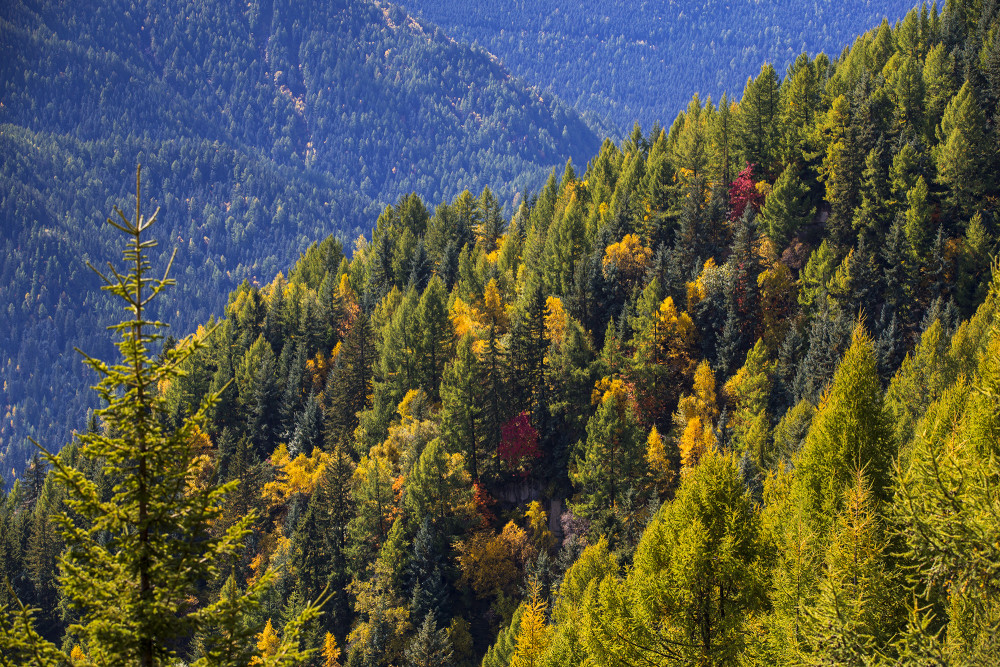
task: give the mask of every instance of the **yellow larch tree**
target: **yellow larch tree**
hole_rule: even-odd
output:
[[[262,494],[272,508],[285,503],[296,494],[311,495],[325,470],[328,456],[317,447],[308,458],[303,452],[292,459],[285,445],[281,443],[271,456],[270,463],[275,469],[275,479],[265,484],[262,490]]]
[[[541,552],[547,551],[554,545],[556,541],[554,536],[548,527],[548,516],[539,500],[534,500],[529,505],[525,513],[525,518],[527,522],[530,533],[531,540],[535,547]]]
[[[550,296],[546,298],[545,321],[546,333],[549,340],[556,343],[562,343],[566,330],[568,322],[568,316],[565,311],[560,297]]]
[[[678,442],[682,465],[687,468],[695,465],[704,453],[716,444],[716,439],[712,428],[713,422],[719,413],[715,385],[715,377],[707,361],[703,360],[695,370],[692,394],[681,397],[675,417],[675,423],[680,434]]]
[[[266,659],[274,656],[280,645],[280,640],[273,626],[271,619],[269,618],[263,630],[256,636],[257,642],[257,647],[261,657],[254,657],[250,664],[254,665],[261,665],[266,664]]]
[[[602,263],[606,274],[612,265],[617,269],[619,279],[629,284],[643,277],[652,257],[652,251],[647,247],[643,245],[639,236],[635,234],[626,234],[621,241],[610,245],[606,248]]]
[[[541,586],[534,580],[531,584],[531,596],[521,617],[520,627],[516,639],[514,655],[511,662],[511,667],[536,667],[540,662],[541,656],[548,647],[552,633],[552,628],[547,625],[546,620],[547,603],[541,596]]]
[[[647,440],[646,456],[653,479],[653,484],[660,496],[665,496],[674,477],[674,472],[667,454],[665,444],[662,436],[654,425],[651,430]]]
[[[327,632],[324,638],[322,653],[323,660],[322,667],[341,667],[339,660],[341,654],[341,650],[338,646],[335,638],[331,633]]]

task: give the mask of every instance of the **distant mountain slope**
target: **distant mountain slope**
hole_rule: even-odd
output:
[[[29,434],[58,449],[72,427],[81,427],[88,402],[74,345],[100,353],[106,340],[90,332],[115,319],[91,289],[95,279],[83,266],[83,258],[109,256],[103,221],[115,205],[127,205],[136,162],[143,162],[149,209],[161,204],[161,244],[178,247],[185,276],[170,306],[170,320],[182,327],[220,311],[227,293],[245,279],[267,278],[291,264],[312,240],[334,233],[346,239],[356,237],[384,205],[413,190],[435,203],[468,188],[478,194],[487,182],[505,184],[499,200],[511,202],[516,192],[541,185],[548,170],[572,157],[581,162],[600,146],[596,136],[574,111],[511,76],[496,60],[408,17],[400,8],[367,0],[224,2],[81,0],[72,2],[5,2],[0,8],[0,340],[0,366],[4,380],[0,404],[0,470],[7,474],[30,455]]]
[[[627,133],[635,121],[648,128],[654,121],[668,122],[695,92],[718,99],[722,92],[741,94],[748,75],[757,73],[764,62],[772,62],[780,72],[800,53],[825,51],[834,57],[860,33],[878,24],[884,18],[899,20],[916,0],[816,0],[808,3],[797,0],[699,0],[695,2],[652,0],[637,3],[620,0],[515,0],[499,3],[468,3],[461,0],[401,0],[404,8],[437,24],[463,40],[476,42],[499,57],[512,71],[541,86],[548,86],[566,101]]]

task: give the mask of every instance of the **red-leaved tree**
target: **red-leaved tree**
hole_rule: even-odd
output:
[[[480,519],[484,527],[489,527],[497,522],[497,518],[492,509],[496,502],[485,488],[480,481],[473,481],[473,500],[476,513]]]
[[[531,425],[529,411],[523,411],[501,427],[501,439],[497,451],[499,456],[506,467],[513,471],[519,471],[522,476],[527,476],[532,462],[541,457],[541,451],[538,445],[538,431]]]
[[[748,206],[752,207],[755,213],[759,213],[764,203],[765,197],[756,187],[753,177],[754,164],[747,164],[730,186],[729,195],[731,209],[730,220],[737,220],[742,216]]]

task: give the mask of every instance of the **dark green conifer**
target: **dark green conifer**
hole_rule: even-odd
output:
[[[771,173],[774,169],[778,155],[780,131],[779,113],[780,109],[779,80],[771,64],[765,64],[756,78],[748,78],[739,107],[738,139],[744,161],[758,166],[763,173]]]
[[[629,488],[642,479],[646,472],[646,462],[644,449],[645,439],[623,392],[612,388],[603,396],[595,414],[588,420],[586,439],[579,443],[570,476],[579,493],[579,501],[574,506],[574,511],[594,522],[594,534],[606,534],[616,543],[623,525],[618,506],[623,500]]]
[[[495,456],[501,437],[501,428],[509,412],[508,382],[506,376],[508,362],[506,352],[499,339],[497,322],[490,325],[485,343],[484,355],[480,366],[483,394],[481,398],[480,429],[482,448],[482,455],[477,463],[477,470],[480,475],[493,472]]]
[[[496,249],[497,242],[503,234],[506,226],[501,205],[489,187],[485,187],[480,196],[478,202],[480,222],[477,231],[477,240],[482,243],[487,253],[491,252]]]
[[[258,454],[264,457],[277,445],[277,438],[280,432],[280,388],[277,383],[274,355],[270,354],[263,357],[254,376],[250,409],[250,436]]]
[[[794,234],[802,227],[811,222],[816,210],[809,207],[808,192],[798,174],[797,165],[791,164],[784,170],[775,183],[771,193],[767,198],[761,213],[760,223],[779,249],[783,249]]]
[[[300,415],[296,426],[288,445],[289,451],[293,456],[302,453],[308,456],[312,454],[314,448],[322,445],[324,440],[323,429],[323,417],[319,400],[315,393],[310,393],[303,410]]]
[[[439,397],[440,385],[445,366],[451,355],[454,347],[454,330],[448,315],[448,297],[443,281],[437,276],[433,276],[421,296],[416,310],[416,326],[421,335],[417,350],[418,382],[436,401]]]
[[[483,386],[479,361],[473,349],[474,342],[471,334],[467,334],[458,341],[455,358],[446,366],[440,389],[442,402],[441,423],[442,436],[449,451],[463,453],[471,478],[478,481],[480,474],[480,461],[484,456],[479,444],[481,438],[480,415],[482,410]]]
[[[403,284],[408,286],[412,285],[417,290],[421,291],[425,289],[431,276],[432,270],[432,266],[425,249],[423,238],[421,237],[414,248],[410,258],[408,279]]]
[[[351,441],[355,429],[358,425],[358,414],[369,407],[373,379],[372,370],[375,354],[368,316],[361,311],[351,326],[342,344],[334,366],[329,375],[324,398],[326,404],[325,419],[326,438],[328,443],[346,443]]]
[[[407,563],[406,577],[411,591],[410,613],[412,618],[423,618],[430,615],[440,627],[447,626],[452,614],[448,604],[450,595],[445,577],[446,560],[447,554],[442,553],[443,542],[437,528],[430,518],[425,516],[414,539],[410,558]]]
[[[545,379],[546,355],[549,345],[545,327],[545,295],[540,280],[532,279],[526,287],[517,306],[511,333],[511,378],[514,391],[516,404],[521,409],[530,409],[536,424],[546,406],[546,392]]]
[[[453,667],[453,651],[445,628],[438,629],[437,625],[432,614],[427,614],[423,621],[417,634],[406,651],[407,667]]]

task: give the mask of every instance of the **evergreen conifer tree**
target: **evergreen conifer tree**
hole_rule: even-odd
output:
[[[612,387],[602,397],[596,412],[587,425],[587,437],[581,444],[570,476],[580,492],[580,500],[574,511],[596,522],[612,538],[620,527],[617,512],[627,490],[645,476],[645,438],[640,430],[620,381],[613,381]]]
[[[925,261],[932,239],[932,229],[931,216],[928,198],[928,186],[921,175],[906,196],[908,208],[906,214],[905,233],[914,256],[913,260],[917,263]]]
[[[613,575],[588,586],[582,635],[594,661],[599,664],[738,664],[751,636],[755,614],[766,607],[768,552],[755,506],[739,478],[734,458],[711,450],[682,482],[674,501],[660,509],[647,528],[635,552],[634,564],[624,581]]]
[[[897,579],[893,576],[888,551],[890,547],[876,509],[877,502],[863,473],[859,471],[845,491],[844,507],[834,526],[826,551],[826,569],[818,587],[818,594],[815,604],[806,610],[806,625],[812,661],[842,664],[862,664],[878,649],[887,645],[905,617]]]
[[[424,618],[430,614],[439,626],[444,627],[451,616],[451,610],[448,605],[449,597],[448,585],[444,577],[445,562],[441,554],[441,541],[437,529],[429,516],[425,516],[414,538],[411,555],[406,567],[406,574],[412,591],[411,596],[410,613],[412,618]]]
[[[310,394],[305,407],[300,416],[294,432],[288,446],[289,452],[293,454],[302,453],[310,456],[314,448],[322,445],[324,440],[323,431],[323,418],[319,401],[315,394]]]
[[[440,385],[445,366],[451,355],[454,345],[454,331],[448,315],[447,293],[440,277],[434,276],[421,296],[417,308],[416,317],[421,338],[418,349],[418,376],[422,387],[435,399],[439,397]]]
[[[280,388],[276,379],[275,359],[273,353],[263,358],[254,376],[253,389],[250,416],[250,435],[258,453],[264,457],[277,445],[277,438],[280,432]],[[269,345],[261,339],[268,350]]]
[[[842,509],[845,491],[851,483],[853,471],[861,471],[869,484],[874,502],[883,502],[889,498],[891,460],[895,447],[879,381],[874,344],[859,324],[854,331],[851,344],[840,363],[831,386],[820,403],[796,466],[795,493],[814,525],[827,528],[831,519]]]
[[[325,415],[325,435],[328,443],[348,442],[358,424],[358,414],[369,407],[373,378],[372,367],[375,357],[375,353],[368,316],[361,311],[353,322],[342,344],[333,369],[329,375],[324,397],[327,407]]]
[[[780,98],[779,89],[780,83],[773,67],[769,64],[765,64],[756,78],[748,78],[739,107],[739,116],[738,135],[743,158],[746,163],[757,165],[765,174],[771,173],[775,166],[778,155],[780,133]]]
[[[793,234],[801,227],[811,222],[816,209],[809,209],[807,202],[807,190],[798,175],[796,165],[791,164],[784,170],[775,183],[771,193],[766,200],[762,210],[760,223],[766,230],[778,248],[784,248]]]
[[[417,634],[406,651],[407,667],[453,667],[453,651],[445,629],[438,629],[437,625],[432,614],[428,613],[424,619]]]
[[[480,363],[473,350],[473,340],[471,334],[467,334],[458,341],[456,357],[446,366],[441,385],[442,411],[441,419],[442,435],[449,451],[463,453],[473,480],[478,480],[480,475],[479,463],[483,455],[478,444],[482,437],[480,433],[480,419],[483,384],[481,378]]]
[[[324,609],[323,624],[337,637],[346,638],[350,625],[350,596],[347,589],[350,582],[351,543],[349,537],[349,527],[356,514],[356,510],[351,492],[352,480],[355,464],[346,446],[336,444],[331,451],[311,504],[315,505],[323,534],[320,542],[322,546],[321,557],[326,559],[328,577],[323,584],[329,586],[329,601]]]
[[[945,109],[936,133],[938,142],[932,152],[937,168],[937,181],[949,189],[948,201],[956,211],[971,216],[976,204],[977,198],[989,190],[989,185],[984,179],[984,171],[988,166],[983,153],[984,145],[992,139],[987,128],[985,118],[970,84],[966,82]]]
[[[421,291],[425,289],[431,276],[432,266],[427,254],[422,236],[417,242],[410,257],[408,279],[403,283],[408,286],[412,285],[416,289]]]
[[[806,151],[807,139],[813,125],[820,96],[821,86],[816,74],[816,67],[809,59],[808,55],[804,53],[798,56],[790,68],[781,90],[781,125],[783,133],[782,151],[785,163],[793,162]]]
[[[505,231],[506,223],[503,217],[502,207],[494,194],[489,188],[485,186],[478,200],[478,206],[480,213],[480,222],[476,230],[477,239],[481,240],[487,253],[492,252],[496,249],[497,243]]]
[[[404,505],[415,520],[422,520],[426,516],[441,525],[454,523],[466,506],[468,499],[468,476],[465,470],[462,454],[453,454],[449,455],[440,439],[435,437],[424,449],[411,473]]]
[[[501,429],[507,415],[508,399],[506,391],[508,385],[505,376],[506,366],[504,352],[498,337],[498,328],[496,323],[490,323],[481,367],[483,394],[481,398],[481,433],[483,455],[476,465],[477,471],[480,475],[491,470],[491,466],[481,470],[480,462],[493,462],[501,436]]]
[[[545,294],[539,279],[534,278],[526,285],[513,320],[511,335],[511,373],[517,393],[516,399],[518,405],[531,410],[534,422],[538,424],[546,405],[546,390],[545,381],[546,353],[549,347],[545,324]]]
[[[112,295],[123,301],[129,318],[111,327],[119,337],[120,362],[112,364],[84,355],[86,364],[101,377],[96,389],[106,406],[96,412],[108,430],[79,434],[81,460],[99,460],[121,480],[106,499],[93,480],[58,456],[46,455],[56,481],[66,489],[66,511],[56,515],[56,521],[67,548],[60,558],[59,589],[78,619],[69,630],[86,648],[88,659],[99,664],[171,665],[177,658],[178,643],[206,630],[215,637],[199,664],[237,664],[249,634],[243,622],[275,575],[265,575],[247,591],[205,606],[190,605],[201,583],[217,575],[224,560],[239,552],[255,516],[248,514],[219,534],[212,527],[222,513],[222,500],[235,489],[237,482],[207,487],[196,483],[193,445],[218,394],[208,394],[196,412],[175,430],[164,429],[165,399],[157,393],[158,384],[178,379],[181,366],[203,343],[194,337],[166,351],[160,360],[151,356],[150,347],[162,338],[163,323],[149,320],[149,303],[174,282],[165,275],[154,279],[148,253],[156,244],[144,237],[158,215],[142,215],[139,176],[137,169],[135,215],[131,220],[117,208],[108,223],[128,237],[123,271],[109,262],[108,274],[98,273]],[[71,662],[69,657],[39,637],[32,627],[31,610],[21,607],[21,613],[12,617],[8,608],[0,609],[0,653],[48,664]],[[285,636],[263,660],[263,664],[281,664],[303,655],[296,644],[303,624],[319,615],[318,605],[310,604],[285,629]]]

